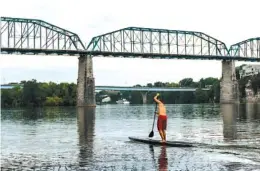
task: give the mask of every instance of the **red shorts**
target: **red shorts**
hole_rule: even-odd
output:
[[[159,115],[158,117],[157,126],[158,130],[166,130],[167,126],[167,116],[165,115]]]

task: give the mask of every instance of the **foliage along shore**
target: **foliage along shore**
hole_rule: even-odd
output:
[[[56,106],[76,106],[76,101],[77,85],[74,83],[63,83],[57,84],[53,82],[46,83],[44,82],[38,82],[34,79],[27,81],[21,81],[20,84],[23,84],[23,87],[17,86],[11,89],[1,89],[1,107],[25,107]],[[199,88],[194,92],[162,92],[160,93],[164,100],[165,104],[180,104],[203,103],[219,103],[220,93],[220,80],[216,78],[208,77],[210,78],[201,79],[197,82],[194,82],[192,78],[188,78],[182,79],[179,83],[169,82],[164,83],[162,82],[149,83],[144,87],[186,87]],[[112,100],[108,103],[116,103],[117,100],[124,98],[128,100],[132,104],[142,104],[142,97],[140,92],[134,91],[124,91],[120,92],[110,91],[102,91],[96,94],[96,99],[97,103],[101,102],[102,98],[105,95],[109,96]],[[259,75],[251,77],[244,78],[239,80],[240,98],[241,99],[245,97],[245,88],[248,81],[250,79],[252,83],[252,88],[256,94],[260,84],[260,73]],[[153,103],[153,97],[156,92],[149,92],[147,95],[147,104]],[[210,91],[202,91],[201,88],[210,88]],[[135,87],[142,86],[140,85],[135,85]]]

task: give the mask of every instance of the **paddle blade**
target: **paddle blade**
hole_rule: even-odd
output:
[[[149,137],[153,137],[154,136],[154,132],[152,130],[149,135]]]

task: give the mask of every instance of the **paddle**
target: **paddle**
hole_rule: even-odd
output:
[[[153,137],[154,135],[154,131],[153,131],[155,120],[156,113],[157,107],[157,102],[156,104],[154,114],[154,118],[153,123],[152,130],[149,135],[149,137]]]

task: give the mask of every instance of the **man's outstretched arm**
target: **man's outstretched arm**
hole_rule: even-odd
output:
[[[155,97],[154,95],[154,99],[156,103],[157,102],[159,104],[162,102],[156,98],[160,95],[159,94],[158,92]]]

